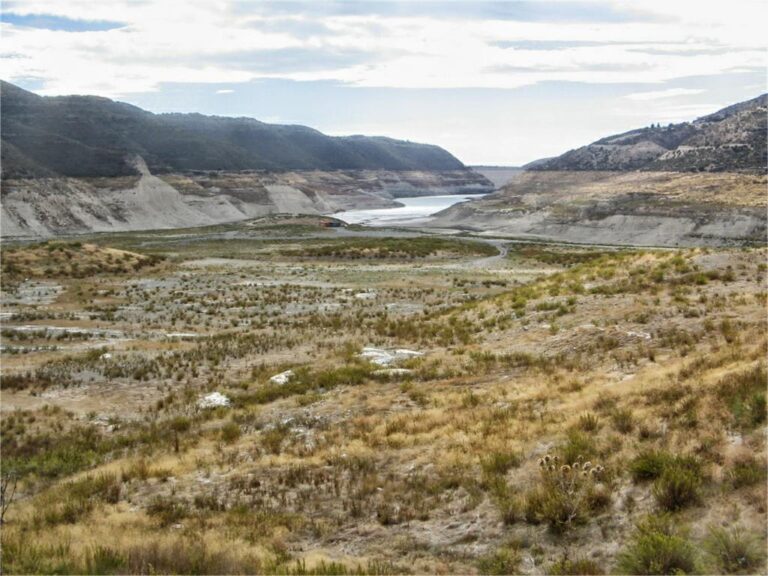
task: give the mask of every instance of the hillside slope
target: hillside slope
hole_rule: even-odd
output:
[[[459,170],[465,168],[461,162],[440,147],[380,137],[353,136],[345,137],[329,137],[316,130],[303,126],[267,124],[253,119],[206,116],[199,114],[154,114],[131,105],[95,96],[42,97],[2,81],[2,178],[22,178],[58,175],[71,177],[122,176],[138,174],[129,157],[140,155],[154,174],[193,170],[333,170],[340,169],[427,170]]]
[[[330,214],[343,210],[397,207],[396,197],[406,196],[490,192],[494,186],[480,175],[468,170],[444,171],[396,171],[374,170],[296,171],[267,172],[259,171],[152,174],[140,156],[131,159],[140,176],[85,178],[58,177],[3,179],[0,231],[3,237],[47,237],[65,234],[193,227],[225,223],[277,213]]]
[[[727,173],[619,172],[597,171],[529,171],[521,174],[501,191],[476,201],[457,204],[438,214],[429,225],[433,227],[466,230],[487,234],[534,240],[560,241],[584,244],[605,244],[643,246],[723,246],[766,243],[766,203],[765,192],[768,181],[765,176]]]
[[[543,171],[556,170],[633,170],[695,172],[716,172],[741,171],[765,173],[768,160],[768,144],[766,139],[768,104],[768,95],[762,95],[754,99],[731,106],[693,121],[664,126],[654,125],[607,137],[588,145],[567,152],[557,157],[531,163],[526,169]]]
[[[430,226],[533,239],[586,243],[653,246],[678,246],[764,244],[766,240],[766,119],[768,96],[763,96],[734,105],[692,122],[644,128],[605,138],[557,157],[534,162],[498,192],[483,199],[454,206],[442,212],[431,222]]]

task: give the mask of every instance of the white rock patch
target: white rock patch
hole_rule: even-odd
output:
[[[197,403],[198,407],[206,409],[220,407],[228,407],[231,403],[230,399],[226,396],[218,392],[214,392],[203,397]]]
[[[360,292],[362,293],[357,293],[353,296],[358,299],[365,300],[371,300],[376,298],[378,293],[374,292]]]
[[[283,385],[289,382],[291,378],[295,375],[292,370],[288,370],[270,377],[270,382],[274,384]]]
[[[394,363],[414,357],[423,356],[422,352],[405,349],[396,349],[393,351],[365,346],[359,356],[366,359],[375,364],[382,366],[387,366]]]
[[[404,376],[412,374],[413,370],[402,368],[387,368],[374,371],[373,374],[376,376],[382,376],[393,377]]]

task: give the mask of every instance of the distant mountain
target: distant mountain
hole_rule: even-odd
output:
[[[663,126],[655,125],[604,138],[586,146],[569,151],[558,157],[536,161],[526,166],[528,170],[550,171],[555,170],[624,171],[633,170],[687,172],[732,172],[736,171],[765,173],[768,165],[768,144],[767,133],[768,93],[751,100],[733,105],[693,121]]]
[[[100,97],[88,96],[43,97],[1,81],[2,178],[23,178],[53,176],[89,177],[94,176],[124,176],[138,174],[132,157],[141,156],[153,173],[226,170],[357,170],[361,169],[402,171],[407,170],[443,171],[465,169],[460,161],[440,147],[380,137],[353,136],[331,137],[304,126],[267,124],[254,119],[207,116],[199,114],[154,114],[131,105]]]

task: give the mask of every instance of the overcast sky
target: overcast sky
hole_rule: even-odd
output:
[[[657,122],[685,121],[766,91],[768,0],[666,0],[608,1],[532,0],[512,1],[379,1],[117,0],[5,0],[2,15],[2,78],[44,95],[94,94],[126,101],[156,112],[178,111],[254,117],[267,122],[307,124],[330,134],[383,135],[441,145],[469,164],[517,165],[559,153],[609,134]]]

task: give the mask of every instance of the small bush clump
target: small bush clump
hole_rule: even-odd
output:
[[[760,483],[765,483],[767,474],[765,464],[753,456],[747,455],[735,460],[726,474],[726,478],[729,485],[735,489],[738,489],[747,486],[751,486]]]
[[[553,533],[560,534],[566,532],[572,526],[585,523],[591,514],[602,507],[598,500],[590,501],[590,495],[596,493],[597,487],[604,473],[603,467],[584,460],[581,456],[569,464],[561,464],[559,458],[548,455],[539,460],[542,482],[527,495],[525,507],[525,519],[532,523],[545,522]]]
[[[761,543],[759,538],[745,533],[737,529],[728,530],[720,528],[712,528],[705,542],[705,548],[710,558],[714,569],[717,573],[728,574],[753,574],[765,569],[765,550]]]
[[[587,459],[594,458],[597,452],[597,448],[594,439],[583,432],[575,431],[571,431],[565,444],[562,449],[562,457],[565,462],[576,462],[580,459]]]
[[[671,466],[664,470],[662,474],[655,482],[653,488],[653,494],[658,505],[664,510],[671,512],[677,511],[700,502],[701,497],[700,493],[701,479],[694,471],[683,467]]]
[[[151,516],[157,519],[161,527],[166,527],[179,522],[183,519],[188,516],[189,510],[186,503],[173,497],[162,497],[158,496],[150,503],[147,509],[147,513]]]
[[[639,482],[658,479],[668,468],[678,468],[691,470],[697,475],[701,475],[701,465],[696,457],[675,455],[664,451],[648,450],[640,453],[632,460],[629,466],[630,473],[634,482]]]
[[[619,432],[623,434],[628,434],[634,429],[635,423],[633,414],[630,409],[621,409],[613,412],[611,416],[613,427]]]
[[[481,458],[481,466],[484,477],[488,478],[498,475],[503,475],[512,468],[520,465],[521,459],[519,453],[511,451],[494,451]]]
[[[629,544],[619,557],[619,568],[623,573],[635,575],[690,574],[696,572],[696,560],[693,546],[675,529],[673,521],[667,516],[649,516],[639,523]]]
[[[222,441],[228,444],[232,444],[239,439],[241,435],[241,431],[240,427],[237,423],[233,422],[229,422],[223,426],[220,431],[220,434]]]
[[[603,569],[594,561],[584,558],[575,559],[571,560],[564,558],[554,563],[549,569],[547,573],[554,576],[597,575],[601,575],[605,573]]]
[[[766,422],[766,381],[768,381],[768,373],[764,364],[759,364],[753,368],[742,372],[730,374],[722,379],[717,388],[717,394],[728,407],[732,415],[733,421],[737,427],[747,430],[752,429]]]
[[[599,420],[595,414],[591,413],[586,413],[579,416],[578,427],[579,429],[585,432],[594,432],[598,430],[600,425]]]
[[[478,564],[478,568],[482,574],[495,575],[506,575],[518,573],[521,560],[521,556],[519,550],[514,547],[502,547],[480,560]]]

